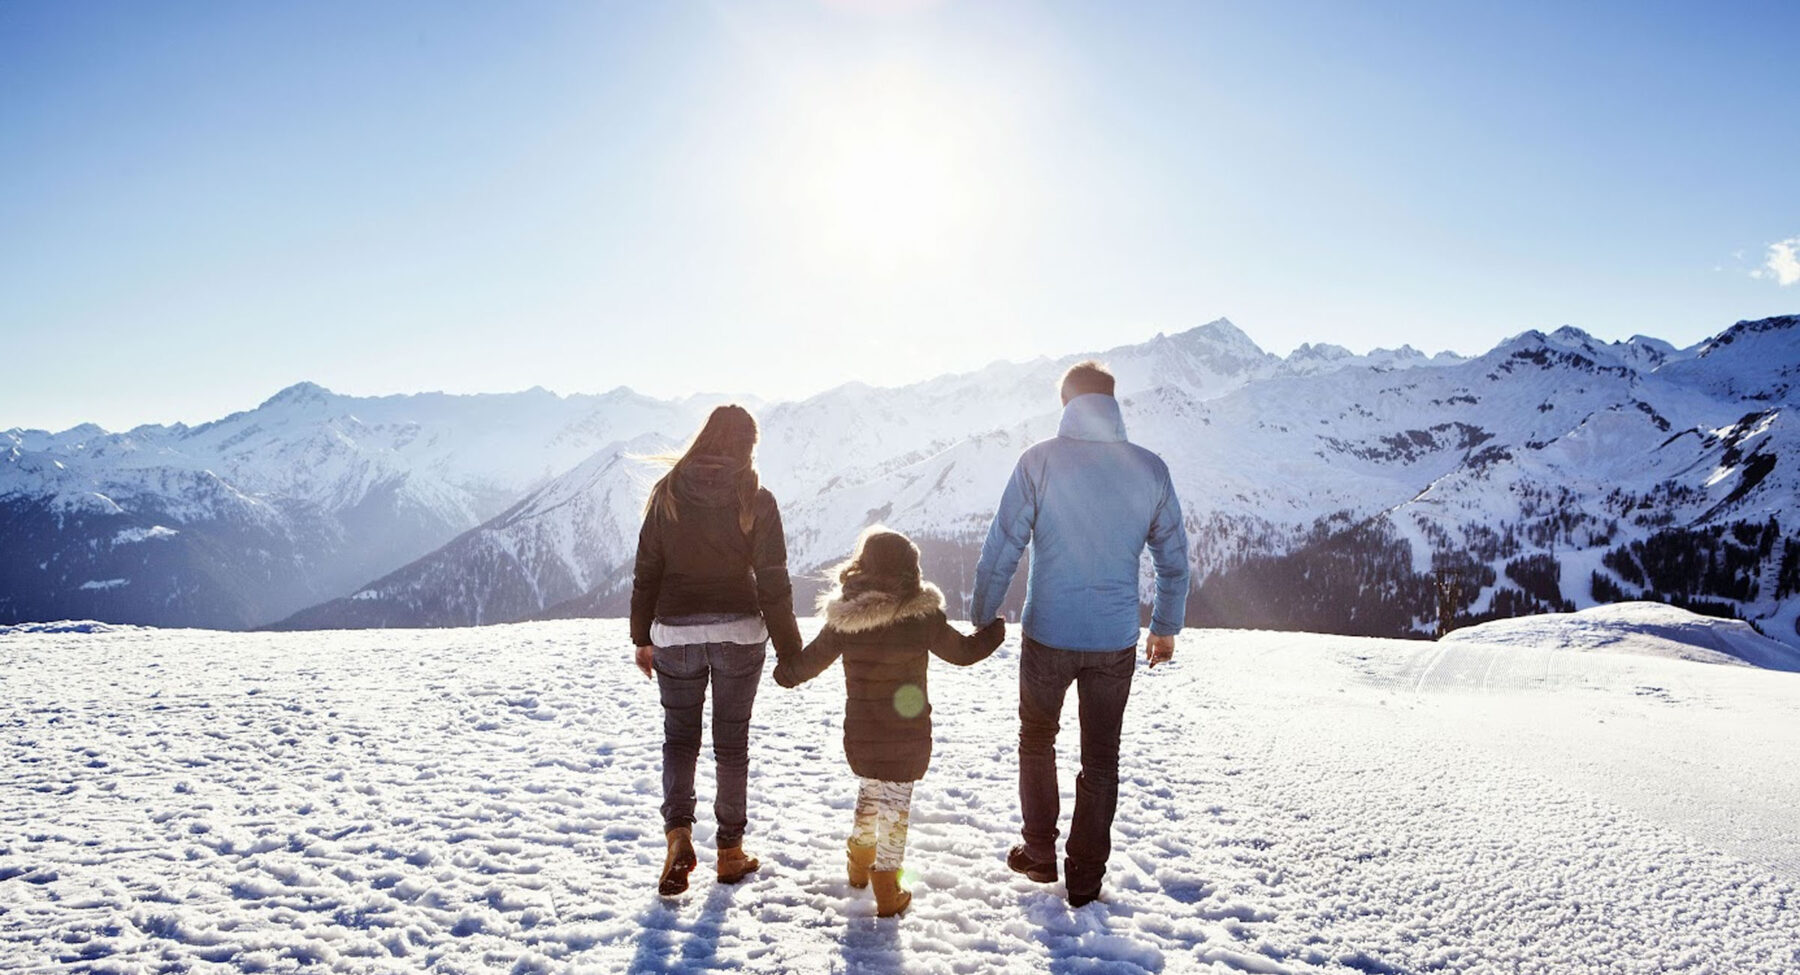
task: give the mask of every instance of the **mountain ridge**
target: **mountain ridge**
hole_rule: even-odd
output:
[[[916,535],[953,601],[1017,452],[1056,429],[1055,380],[1070,362],[1099,357],[1115,370],[1131,436],[1170,460],[1195,542],[1195,611],[1238,622],[1261,620],[1245,590],[1253,579],[1307,580],[1331,544],[1362,546],[1345,563],[1404,566],[1406,598],[1378,615],[1387,634],[1425,633],[1440,625],[1419,580],[1467,572],[1451,623],[1523,607],[1594,603],[1597,586],[1640,597],[1670,580],[1630,546],[1668,546],[1667,531],[1695,532],[1715,562],[1742,548],[1707,534],[1759,517],[1788,523],[1755,559],[1758,591],[1663,593],[1744,615],[1794,639],[1785,545],[1800,546],[1792,489],[1799,450],[1785,411],[1794,387],[1785,363],[1800,362],[1800,316],[1740,322],[1687,350],[1644,335],[1609,343],[1573,327],[1519,332],[1477,357],[1307,344],[1282,357],[1265,352],[1226,318],[1103,351],[995,363],[894,388],[845,384],[802,400],[760,404],[759,469],[781,500],[802,601],[818,583],[811,574],[841,558],[858,529],[876,519]],[[656,401],[623,387],[582,399],[536,389],[479,400],[439,393],[356,398],[297,382],[252,410],[188,430],[155,427],[118,435],[88,425],[58,434],[12,430],[0,436],[0,507],[69,494],[106,525],[86,529],[95,549],[147,552],[182,540],[183,523],[148,520],[108,496],[94,466],[140,470],[200,439],[254,472],[222,479],[282,530],[309,520],[345,547],[345,512],[365,503],[366,525],[389,524],[399,511],[435,512],[436,544],[351,582],[344,571],[301,610],[236,625],[458,624],[571,610],[619,612],[627,588],[637,512],[654,471],[629,459],[678,446],[721,395]],[[416,446],[433,435],[489,443],[497,425],[545,442],[478,461]],[[79,585],[140,576],[98,565],[62,583],[93,607],[132,592],[132,584],[80,591]],[[1516,583],[1509,564],[1549,556],[1569,573],[1553,585]],[[484,469],[510,470],[513,479],[474,499]],[[0,614],[17,615],[17,574],[0,589]],[[60,491],[19,492],[27,468]],[[1354,601],[1362,590],[1351,585],[1331,598]]]

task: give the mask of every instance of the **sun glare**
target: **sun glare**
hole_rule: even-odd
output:
[[[968,111],[943,91],[912,74],[891,70],[873,73],[861,85],[815,95],[814,110],[801,114],[806,130],[797,141],[805,150],[789,180],[792,199],[816,245],[833,265],[849,261],[876,275],[898,275],[960,245],[978,220],[983,201],[975,161],[981,149],[982,133],[970,131]]]
[[[939,133],[901,121],[891,120],[848,128],[820,161],[817,188],[831,240],[861,252],[879,270],[893,270],[927,255],[958,231],[969,206],[953,146]]]

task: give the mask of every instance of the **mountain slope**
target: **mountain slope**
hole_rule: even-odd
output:
[[[1697,350],[1682,351],[1648,338],[1605,344],[1575,329],[1523,333],[1475,359],[1304,348],[1284,360],[1263,353],[1226,322],[1102,354],[1115,367],[1130,434],[1167,458],[1186,510],[1197,583],[1192,618],[1204,623],[1418,635],[1488,617],[1594,604],[1592,577],[1673,527],[1730,537],[1752,521],[1764,535],[1768,517],[1794,523],[1795,448],[1780,406],[1780,374],[1765,382],[1710,349],[1729,347],[1747,361],[1780,361],[1796,352],[1792,326],[1745,323]],[[799,603],[807,606],[862,526],[883,522],[920,540],[929,577],[963,597],[994,504],[1020,450],[1056,431],[1055,379],[1077,355],[1022,365],[1009,364],[893,390],[847,387],[764,411],[759,466],[782,502]],[[364,600],[394,603],[386,610],[300,616],[310,626],[371,620],[444,623],[497,619],[486,600],[495,590],[530,595],[506,603],[524,615],[618,615],[627,605],[631,525],[653,472],[644,469],[632,484],[607,487],[620,512],[603,535],[580,528],[556,507],[535,506],[483,530],[506,538],[504,558],[444,550],[426,559],[404,586],[379,585]],[[1778,526],[1738,573],[1760,572],[1757,592],[1710,593],[1703,572],[1688,589],[1661,594],[1711,611],[1736,613],[1792,633],[1792,601],[1780,586],[1783,534]],[[477,584],[454,569],[463,561],[507,576]],[[572,476],[564,495],[596,490],[587,476]],[[577,577],[592,582],[576,599],[564,594]]]
[[[1086,354],[1021,364],[996,363],[982,370],[893,389],[848,385],[796,403],[778,404],[763,412],[758,457],[764,481],[781,501],[800,602],[808,605],[820,585],[817,570],[842,558],[857,530],[874,519],[933,535],[939,513],[955,514],[955,529],[942,547],[925,540],[936,570],[953,566],[968,532],[985,530],[986,511],[1022,445],[1055,432],[1056,384],[1065,368]],[[620,613],[626,606],[638,511],[654,471],[617,466],[619,481],[598,488],[586,470],[613,467],[611,458],[598,457],[552,486],[558,495],[581,504],[527,505],[345,599],[298,614],[279,626],[447,625],[525,616]],[[1220,396],[1274,374],[1282,361],[1260,350],[1230,322],[1221,321],[1102,354],[1118,375],[1120,393],[1180,388],[1185,396]],[[610,504],[631,530],[590,531],[576,520]],[[1019,434],[970,438],[1002,423],[1016,426]],[[623,505],[596,496],[602,490],[631,499]],[[590,579],[584,589],[566,591],[569,581]],[[494,615],[500,605],[516,613],[510,617]],[[954,475],[939,464],[961,465]],[[980,460],[960,459],[974,450]]]
[[[1638,599],[1675,602],[1701,612],[1747,618],[1778,639],[1797,644],[1795,594],[1800,591],[1800,515],[1795,503],[1800,447],[1794,440],[1790,395],[1777,372],[1759,382],[1756,372],[1720,356],[1666,355],[1646,372],[1630,357],[1567,333],[1543,336],[1527,333],[1478,361],[1492,392],[1471,388],[1459,405],[1472,410],[1502,394],[1511,404],[1505,422],[1477,421],[1493,438],[1424,484],[1418,495],[1379,511],[1348,508],[1340,524],[1315,523],[1304,544],[1287,553],[1255,551],[1202,586],[1197,609],[1239,623],[1343,630],[1344,606],[1354,606],[1371,625],[1352,632],[1427,633],[1492,618]],[[1800,328],[1793,319],[1734,325],[1742,362],[1800,362]]]
[[[507,395],[346,397],[304,382],[283,391],[256,408],[196,428],[147,426],[116,435],[89,425],[56,434],[15,429],[0,435],[0,532],[10,556],[0,568],[0,622],[78,616],[137,623],[247,627],[278,619],[412,561],[494,515],[609,442],[690,424],[704,403],[664,403],[620,389],[600,396],[559,397],[542,390]]]
[[[1644,598],[1750,620],[1776,638],[1800,644],[1800,436],[1792,415],[1800,317],[1742,322],[1689,350],[1645,337],[1606,343],[1573,328],[1521,333],[1478,358],[1305,345],[1285,358],[1265,353],[1226,320],[1095,354],[1115,369],[1130,436],[1166,457],[1185,507],[1195,570],[1191,622],[1416,637],[1493,618]],[[284,618],[282,626],[460,625],[537,616],[623,613],[641,499],[658,471],[632,457],[678,447],[716,398],[664,403],[619,390],[602,397],[341,397],[301,385],[251,412],[199,428],[9,434],[14,444],[0,486],[30,481],[37,490],[0,494],[7,535],[35,547],[30,558],[7,563],[0,618],[82,615],[117,620],[135,598],[167,618],[238,626]],[[1019,451],[1057,429],[1056,378],[1085,353],[989,367],[890,390],[852,385],[760,409],[759,470],[782,504],[798,600],[805,607],[863,526],[882,521],[919,539],[929,575],[960,603],[991,513]],[[18,604],[41,573],[58,580],[29,613]]]
[[[653,433],[627,443],[613,444],[492,519],[424,557],[359,589],[349,596],[306,609],[273,625],[273,629],[470,625],[518,620],[581,595],[604,583],[616,583],[621,565],[628,569],[636,547],[639,513],[650,481],[648,466],[637,458],[670,449],[674,442]]]

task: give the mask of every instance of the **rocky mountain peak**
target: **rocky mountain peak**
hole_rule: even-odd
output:
[[[309,404],[325,402],[334,395],[330,390],[310,381],[301,381],[284,388],[263,402],[259,408],[266,408],[283,405],[303,406]]]

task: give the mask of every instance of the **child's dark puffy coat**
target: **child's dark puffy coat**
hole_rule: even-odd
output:
[[[879,591],[863,591],[847,598],[835,591],[825,602],[826,627],[799,653],[780,660],[774,675],[777,683],[789,688],[818,675],[841,655],[844,662],[847,694],[844,729],[845,752],[854,774],[887,781],[917,781],[929,767],[932,745],[931,709],[927,685],[928,652],[964,667],[988,657],[1003,639],[1003,626],[998,620],[971,636],[964,636],[948,623],[941,591],[928,583],[907,597]]]

